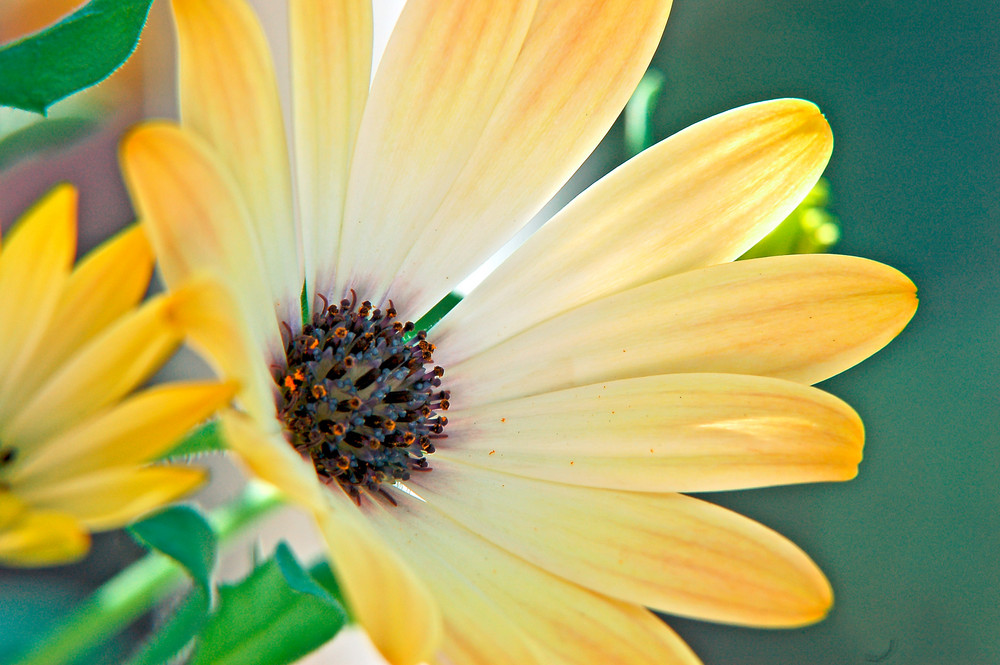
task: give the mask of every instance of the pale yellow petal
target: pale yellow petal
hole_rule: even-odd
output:
[[[275,419],[264,423],[256,422],[242,414],[227,411],[220,414],[223,435],[227,444],[239,457],[255,477],[274,486],[295,503],[313,512],[319,512],[325,509],[326,504],[324,492],[310,463],[304,460],[284,437]]]
[[[5,430],[6,439],[16,445],[35,445],[46,437],[54,436],[105,407],[116,402],[152,375],[177,350],[182,338],[182,332],[173,320],[171,309],[174,303],[170,297],[161,296],[150,301],[140,308],[123,317],[89,342],[65,364],[51,378],[16,415]]]
[[[403,315],[423,313],[483,262],[550,200],[607,133],[641,78],[659,42],[670,7],[670,0],[542,0],[503,92],[466,163],[431,216],[411,218],[421,234],[407,243],[410,252],[402,265],[388,273],[394,277],[390,293]],[[436,140],[448,144],[453,138],[447,132]]]
[[[141,227],[135,225],[118,234],[87,255],[74,269],[64,290],[54,314],[42,336],[40,347],[44,352],[36,355],[31,364],[31,371],[19,380],[19,392],[22,400],[26,400],[56,369],[67,361],[71,355],[104,329],[135,306],[147,291],[154,261],[152,250]]]
[[[226,281],[246,315],[255,343],[275,358],[283,355],[280,335],[258,242],[253,233],[245,205],[226,169],[207,146],[193,134],[168,123],[149,123],[131,132],[121,146],[121,160],[128,185],[156,252],[164,278],[170,288],[176,288],[194,276],[207,272],[217,273]]]
[[[372,37],[372,6],[370,0],[293,0],[289,6],[296,173],[306,277],[310,291],[314,291],[320,274],[325,281],[334,274],[350,162],[371,79]]]
[[[248,331],[247,320],[229,288],[217,280],[202,277],[193,279],[173,293],[174,304],[172,318],[194,348],[214,367],[219,375],[228,379],[235,379],[240,385],[238,399],[240,406],[258,421],[276,429],[275,395],[276,387],[267,367],[268,359],[260,351]]]
[[[34,567],[70,563],[83,557],[89,549],[90,537],[77,520],[67,514],[50,511],[29,510],[21,515],[16,521],[0,528],[0,565],[18,567]]]
[[[452,393],[452,403],[458,408],[617,379],[660,374],[695,372],[753,374],[815,384],[856,364],[886,345],[907,323],[916,309],[915,287],[904,275],[887,266],[860,258],[832,255],[800,255],[765,258],[718,265],[666,278],[588,304],[537,325],[455,366],[447,362],[447,347],[440,346],[439,360],[446,368],[446,386]]]
[[[810,190],[824,170],[832,148],[832,132],[817,108],[807,101],[787,99],[749,105],[709,118],[659,143],[606,176],[563,209],[472,292],[441,323],[435,333],[448,357],[460,360],[551,317],[591,301],[677,273],[734,260],[783,220]]]
[[[474,585],[463,594],[481,593],[520,631],[537,646],[545,662],[555,665],[577,665],[581,663],[626,663],[638,665],[693,665],[699,662],[687,646],[663,622],[641,607],[602,596],[540,569],[466,530],[428,504],[412,500],[397,492],[401,505],[372,511],[369,516],[386,539],[432,581],[452,581]],[[448,626],[458,634],[445,633],[444,655],[461,654],[464,646],[478,640],[477,623],[459,624]],[[447,586],[434,586],[435,595],[452,617],[463,610],[451,597],[453,589]],[[489,636],[493,641],[505,634],[499,631]]]
[[[379,302],[413,242],[423,231],[475,149],[507,84],[534,13],[536,0],[411,0],[404,7],[381,60],[362,120],[352,167],[333,296],[338,299],[347,287],[357,287],[365,297]]]
[[[412,481],[415,492],[475,533],[557,575],[611,597],[677,615],[751,626],[794,626],[814,622],[824,617],[832,602],[831,587],[814,563],[790,541],[754,521],[709,503],[680,494],[640,493],[570,486],[518,477],[436,459],[431,474],[422,474]]]
[[[452,459],[499,471],[564,483],[636,491],[707,492],[807,482],[845,480],[855,477],[865,436],[860,418],[846,403],[824,392],[798,383],[764,377],[718,374],[678,374],[613,381],[448,412],[447,439],[441,441],[433,458]]]
[[[89,474],[64,479],[60,482],[23,487],[19,491],[26,501],[38,507],[67,513],[82,522],[88,529],[97,531],[121,527],[146,513],[188,494],[207,480],[207,473],[201,469],[177,466],[155,466],[139,468],[129,466],[108,468]]]
[[[232,399],[237,387],[236,383],[183,383],[177,382],[154,387],[133,396],[105,412],[42,443],[22,465],[17,465],[11,477],[13,483],[42,485],[48,482],[62,483],[68,477],[89,473],[113,466],[136,465],[153,460],[173,447],[183,435]],[[62,469],[59,475],[53,474],[53,469]]]
[[[45,328],[58,303],[73,261],[75,250],[77,192],[71,185],[59,185],[35,204],[12,229],[0,254],[0,434],[5,430],[2,423],[11,417],[14,402],[19,398],[19,377],[30,368],[34,353],[41,341],[39,331]]]
[[[302,274],[294,217],[289,160],[275,74],[266,39],[254,13],[243,0],[173,0],[179,51],[179,90],[182,124],[207,141],[233,176],[246,205],[259,242],[274,303],[280,316],[287,321],[298,321]]]
[[[393,665],[414,665],[426,661],[441,639],[441,616],[432,596],[420,578],[418,569],[412,567],[408,561],[386,546],[385,541],[371,529],[354,503],[340,488],[334,485],[327,494],[327,506],[316,517],[329,552],[330,558],[353,615],[363,627],[382,654]]]

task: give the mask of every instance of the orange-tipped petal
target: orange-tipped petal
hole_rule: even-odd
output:
[[[915,286],[905,276],[890,267],[865,259],[833,255],[797,255],[765,258],[718,265],[670,277],[593,302],[543,322],[447,370],[453,405],[459,408],[605,381],[658,374],[696,372],[750,374],[814,383],[846,370],[882,348],[901,331],[916,310]]]
[[[850,479],[856,475],[864,440],[862,421],[848,405],[823,391],[793,382],[764,377],[722,374],[678,374],[611,381],[466,409],[449,409],[448,438],[440,444],[434,458],[453,459],[485,468],[562,483],[636,491],[707,492],[786,484]]]
[[[722,622],[761,627],[798,626],[823,619],[833,600],[830,586],[816,565],[792,542],[752,520],[709,503],[680,494],[641,493],[588,488],[528,479],[437,459],[432,474],[413,479],[414,491],[471,531],[552,573],[608,596],[669,613]]]
[[[784,219],[813,187],[829,159],[833,141],[829,126],[814,104],[801,100],[785,99],[749,105],[709,118],[663,141],[607,175],[561,210],[443,319],[434,332],[449,360],[460,360],[551,317],[597,299],[674,274],[735,259]]]

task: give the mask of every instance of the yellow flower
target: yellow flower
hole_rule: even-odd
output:
[[[145,220],[169,285],[207,268],[224,277],[232,291],[190,293],[201,341],[223,371],[243,380],[242,415],[225,416],[226,437],[252,470],[315,512],[353,612],[391,663],[692,663],[698,660],[671,630],[644,607],[679,615],[754,626],[794,626],[821,619],[832,602],[830,586],[812,561],[789,541],[757,523],[682,493],[852,478],[861,456],[863,430],[857,415],[841,401],[808,386],[854,365],[889,342],[914,314],[913,283],[886,265],[844,256],[791,256],[730,263],[790,213],[818,179],[833,146],[829,128],[813,104],[785,99],[743,107],[702,122],[630,160],[568,205],[423,338],[398,321],[417,320],[534,215],[590,153],[621,110],[660,41],[668,0],[413,0],[405,6],[370,88],[371,7],[362,1],[290,1],[294,159],[290,159],[272,64],[260,26],[243,0],[173,0],[180,46],[181,125],[149,123],[127,137],[121,153],[128,184]],[[311,311],[304,326],[299,302],[304,285]]]
[[[182,331],[175,322],[177,295],[155,298],[136,308],[147,287],[153,264],[152,251],[140,227],[135,226],[112,238],[73,268],[76,238],[76,190],[62,184],[37,203],[6,236],[0,252],[0,565],[32,566],[68,562],[87,553],[90,532],[115,528],[196,488],[206,477],[201,469],[147,464],[169,448],[178,437],[232,397],[236,385],[227,383],[173,383],[129,394],[159,368],[181,343]]]

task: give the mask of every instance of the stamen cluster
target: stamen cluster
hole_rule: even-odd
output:
[[[362,489],[395,502],[381,485],[409,479],[411,471],[430,471],[425,455],[434,452],[433,440],[441,438],[448,419],[436,412],[448,409],[449,392],[440,389],[444,369],[431,365],[434,346],[427,341],[425,331],[415,332],[413,322],[400,323],[391,302],[384,312],[365,301],[357,308],[355,299],[341,301],[340,306],[330,305],[320,295],[325,307],[315,313],[310,324],[286,344],[287,367],[275,376],[281,395],[279,414],[296,450],[311,459],[319,478],[337,482],[359,505]]]

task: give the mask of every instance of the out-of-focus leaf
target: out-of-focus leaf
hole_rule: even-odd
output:
[[[630,157],[634,156],[651,146],[654,141],[652,133],[652,117],[665,84],[665,76],[657,70],[650,68],[644,75],[627,104],[624,111],[624,128],[626,148]]]
[[[221,434],[217,421],[211,421],[193,431],[174,448],[160,458],[166,460],[173,458],[181,458],[211,452],[218,452],[226,450],[226,446]]]
[[[256,569],[244,580],[232,586],[219,586],[218,610],[210,619],[198,641],[190,665],[280,665],[293,662],[314,650],[333,637],[345,624],[347,616],[341,604],[304,570],[284,543],[280,544],[274,556]]]
[[[4,170],[22,158],[50,149],[63,147],[92,133],[100,125],[95,118],[80,116],[49,118],[31,124],[0,137],[0,170]]]
[[[203,587],[195,586],[184,600],[177,608],[169,620],[155,632],[149,640],[125,665],[162,665],[174,658],[189,645],[206,622],[208,615],[209,600]]]
[[[46,29],[0,48],[0,106],[10,106],[43,114],[51,104],[75,92],[103,80],[123,64],[135,49],[153,0],[92,0],[86,5]]]
[[[129,530],[140,542],[169,556],[182,565],[188,572],[197,585],[203,589],[207,597],[211,596],[211,578],[216,558],[217,544],[216,534],[205,518],[196,510],[188,506],[173,506],[130,526]]]

